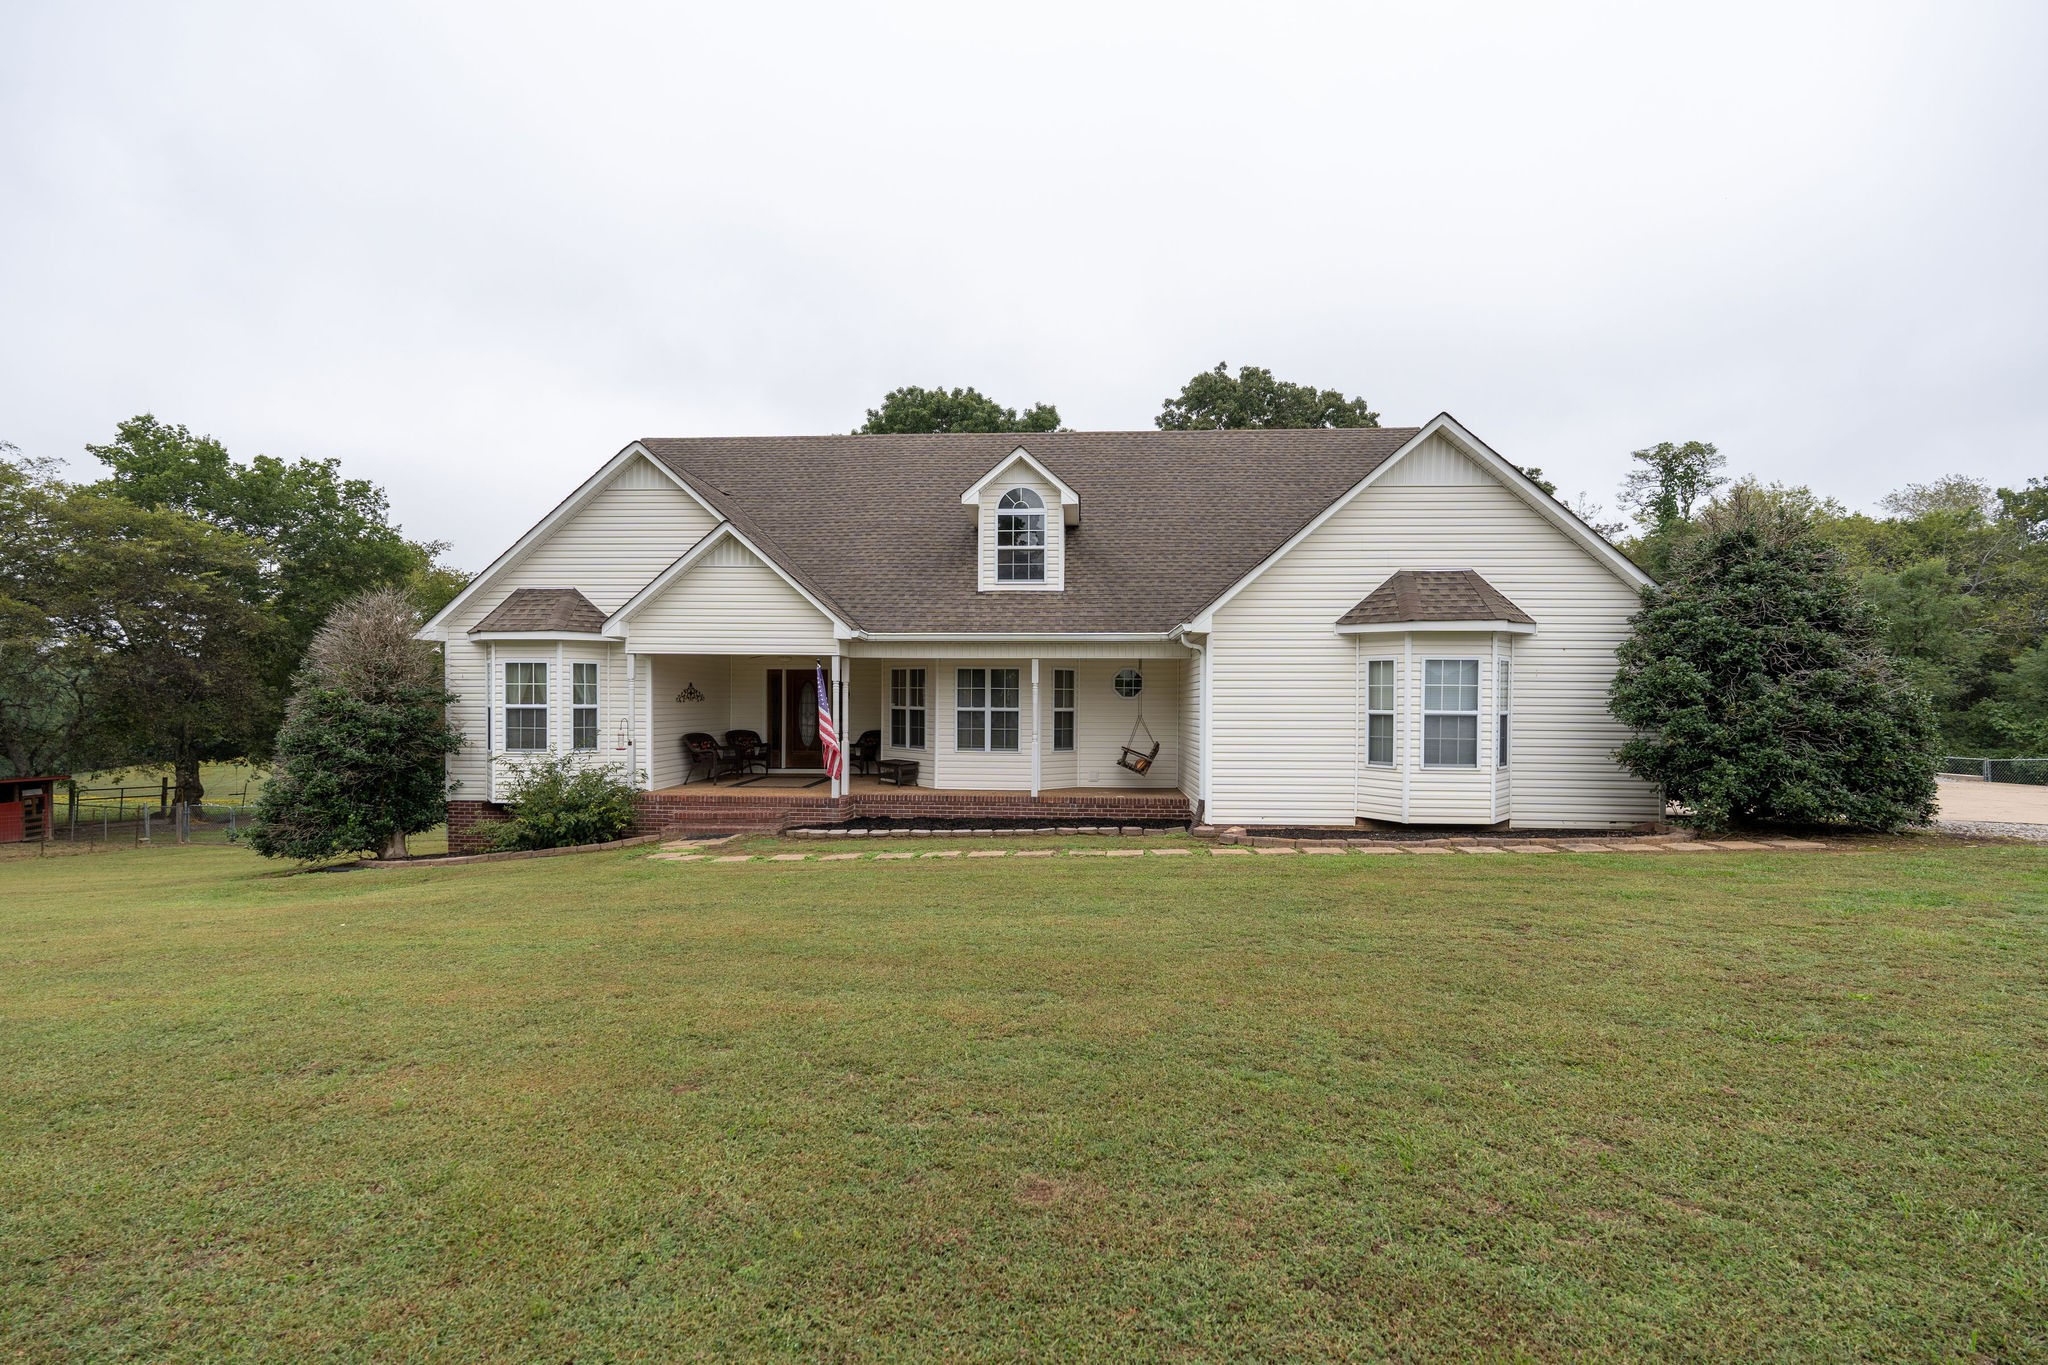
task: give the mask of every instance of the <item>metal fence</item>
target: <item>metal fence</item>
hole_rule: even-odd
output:
[[[59,801],[51,812],[46,838],[53,844],[102,846],[236,842],[247,829],[251,812],[246,804],[236,801],[158,804],[155,800],[101,796],[107,789],[79,789],[77,801]],[[86,796],[89,790],[97,793],[91,800]]]
[[[2048,785],[2048,757],[1985,758],[1953,756],[1942,758],[1942,771],[1948,775],[1974,777],[1987,782],[2017,783],[2035,785]]]

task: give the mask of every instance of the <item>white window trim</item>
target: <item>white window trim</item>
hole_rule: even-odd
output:
[[[1024,484],[1005,489],[997,498],[993,509],[994,525],[994,585],[1003,588],[1043,588],[1052,583],[1051,532],[1044,498],[1035,490]],[[1012,555],[1036,553],[1038,573],[1030,577],[1003,577],[1003,535],[1005,517],[1022,519],[1024,531],[1037,530],[1037,546],[1007,547]],[[1013,499],[1018,500],[1015,506],[1006,506]]]
[[[1478,723],[1480,717],[1485,714],[1483,705],[1484,673],[1481,659],[1475,656],[1451,656],[1435,655],[1422,658],[1417,676],[1418,696],[1418,710],[1421,720],[1421,745],[1418,754],[1420,768],[1431,771],[1456,772],[1475,772],[1486,766],[1481,761],[1484,748]],[[1427,706],[1426,673],[1430,663],[1472,664],[1475,682],[1475,704],[1472,710],[1453,710],[1431,709]],[[1474,761],[1470,763],[1432,763],[1427,760],[1427,722],[1432,717],[1470,717],[1474,723]]]
[[[1013,666],[984,666],[956,667],[954,694],[954,747],[956,752],[1003,754],[1022,752],[1022,683],[1021,670]],[[993,704],[995,689],[993,675],[999,671],[1019,675],[1015,689],[1019,695],[1019,705],[1014,707],[998,707]],[[998,713],[1017,716],[1018,745],[999,749],[994,746],[994,718]],[[960,675],[969,672],[983,674],[981,689],[984,704],[979,707],[960,706]],[[964,714],[979,714],[982,718],[981,743],[973,747],[960,744],[959,717]]]
[[[555,659],[544,656],[499,655],[496,662],[495,688],[499,726],[500,753],[523,758],[552,752],[557,738],[553,701],[556,680]],[[544,669],[544,700],[541,704],[525,703],[515,705],[509,701],[508,671],[512,665],[538,665]],[[514,709],[542,711],[547,741],[537,748],[513,748],[510,743],[509,712]]]
[[[1366,766],[1390,770],[1398,766],[1400,755],[1399,731],[1400,664],[1397,658],[1391,656],[1369,657],[1364,660],[1365,672],[1364,698]],[[1389,727],[1390,756],[1384,761],[1371,758],[1371,722],[1377,716],[1387,716]],[[1389,676],[1390,707],[1376,710],[1372,704],[1372,672],[1375,665],[1385,665]]]
[[[1078,747],[1078,667],[1060,668],[1054,667],[1052,683],[1052,751],[1060,753],[1075,753]],[[1069,678],[1069,705],[1063,707],[1059,705],[1060,686],[1059,679],[1064,672]],[[1058,743],[1059,718],[1063,713],[1068,717],[1068,743],[1063,747]]]
[[[602,701],[604,689],[604,678],[601,660],[569,660],[567,667],[567,695],[569,724],[565,730],[570,753],[594,753],[602,750],[603,738]],[[587,668],[592,670],[592,703],[578,704],[575,699],[575,682],[577,669]],[[587,748],[576,744],[576,720],[578,712],[589,711],[592,717],[592,742]]]
[[[1498,654],[1495,658],[1494,709],[1496,720],[1494,743],[1494,765],[1497,771],[1511,767],[1512,753],[1513,675],[1511,657]]]
[[[929,750],[931,742],[930,670],[924,665],[891,666],[887,683],[888,747],[893,750],[924,752]],[[923,704],[914,705],[909,704],[910,682],[908,675],[913,673],[924,674],[919,686],[923,694]],[[913,712],[921,717],[922,743],[907,743],[910,734],[909,717]],[[899,744],[894,741],[896,714],[904,713],[906,743]],[[906,702],[900,706],[896,701],[896,678],[898,674],[904,675]]]

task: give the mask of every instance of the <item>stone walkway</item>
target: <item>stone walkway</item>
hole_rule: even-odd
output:
[[[674,841],[662,845],[651,860],[703,864],[897,862],[936,860],[1011,858],[1177,858],[1254,860],[1262,857],[1374,855],[1437,856],[1473,856],[1628,853],[1669,855],[1707,852],[1816,851],[1833,847],[1824,841],[1808,839],[1733,839],[1713,840],[1632,838],[1608,840],[1586,839],[1503,841],[1494,844],[1367,841],[1289,843],[1278,839],[1250,846],[1235,844],[1202,847],[1066,849],[945,848],[926,850],[783,852],[757,855],[717,852],[720,841]]]

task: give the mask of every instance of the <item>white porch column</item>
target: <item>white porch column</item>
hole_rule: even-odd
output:
[[[1030,671],[1031,683],[1030,690],[1032,725],[1031,729],[1032,739],[1030,791],[1034,799],[1040,795],[1042,780],[1042,758],[1040,692],[1040,658],[1032,657]]]
[[[842,684],[842,657],[836,648],[830,659],[829,699],[833,708],[832,717],[840,748],[840,775],[832,781],[832,795],[839,798],[847,795],[850,788],[850,764],[847,753],[851,738],[848,732],[849,721],[845,700],[845,690]]]

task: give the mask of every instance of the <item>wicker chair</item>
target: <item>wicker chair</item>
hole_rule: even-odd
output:
[[[850,752],[853,768],[856,774],[871,774],[878,771],[881,745],[881,733],[879,729],[871,729],[861,734],[851,746]]]
[[[700,768],[708,770],[708,780],[715,785],[720,775],[734,770],[732,763],[713,735],[703,732],[687,732],[680,737],[686,768],[683,785],[687,785],[692,775]]]
[[[769,748],[757,732],[747,729],[736,729],[725,732],[724,739],[730,770],[744,773],[757,768],[764,777],[769,771]]]

